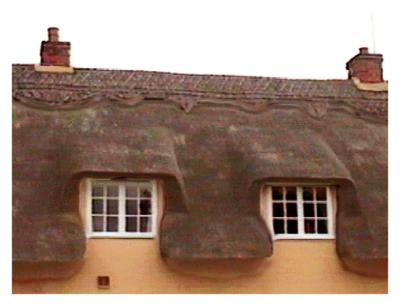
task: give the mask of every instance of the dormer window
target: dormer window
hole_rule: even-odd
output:
[[[270,185],[266,187],[263,205],[266,205],[264,216],[271,231],[274,239],[335,239],[335,220],[336,198],[336,192],[334,186],[288,185]]]
[[[108,180],[89,180],[87,191],[87,237],[98,237],[131,238],[153,238],[155,235],[157,209],[156,200],[156,181]]]

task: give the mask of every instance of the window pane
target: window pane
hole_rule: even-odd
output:
[[[151,217],[141,217],[140,220],[140,232],[151,232]]]
[[[272,194],[273,200],[282,200],[283,198],[283,188],[281,187],[272,187]]]
[[[274,235],[282,236],[288,238],[303,239],[318,238],[319,234],[323,239],[329,232],[332,220],[329,219],[328,213],[331,213],[332,208],[328,197],[329,187],[321,185],[301,185],[297,186],[288,184],[290,186],[269,186],[272,196],[272,203],[268,203],[270,210],[272,207],[272,226]],[[301,195],[302,199],[297,197]]]
[[[298,225],[297,220],[287,220],[287,233],[290,234],[297,234],[298,232]]]
[[[328,232],[327,224],[327,220],[320,220],[316,221],[318,222],[318,233],[323,234],[327,234]]]
[[[113,185],[111,186],[107,186],[107,197],[118,197],[118,193],[119,187],[117,185]]]
[[[151,197],[151,188],[149,187],[141,187],[140,190],[140,196],[143,197],[147,197],[147,198]]]
[[[284,228],[284,220],[280,219],[275,219],[273,220],[274,232],[276,234],[280,234],[285,233]]]
[[[93,216],[92,219],[92,227],[94,232],[102,232],[103,230],[103,216]]]
[[[138,213],[137,204],[137,200],[126,200],[126,214],[133,215],[137,215]]]
[[[137,197],[138,195],[137,189],[139,189],[135,186],[126,186],[126,196],[129,197]]]
[[[312,201],[313,199],[313,188],[309,187],[304,187],[303,190],[303,200],[308,201]]]
[[[103,212],[103,200],[99,199],[93,199],[92,202],[92,213],[95,214],[102,214]]]
[[[103,186],[101,185],[92,185],[92,196],[96,197],[100,197],[103,196]]]
[[[315,233],[315,220],[313,219],[305,219],[304,222],[305,229],[305,233]]]
[[[317,200],[322,201],[326,201],[327,197],[326,192],[327,194],[327,188],[325,187],[318,187],[317,189],[316,187]]]
[[[286,187],[286,200],[289,200],[296,201],[297,199],[296,187]]]
[[[297,204],[293,203],[289,203],[285,205],[287,206],[286,207],[287,217],[297,217]]]
[[[143,215],[151,215],[151,200],[141,200],[140,203],[140,214]]]
[[[118,200],[107,200],[107,214],[118,214]]]
[[[304,216],[307,217],[314,217],[314,204],[307,204],[305,203],[303,207],[304,207]]]
[[[273,204],[273,216],[276,217],[283,217],[284,215],[284,211],[283,204]]]
[[[126,232],[137,232],[137,217],[127,217],[126,220]]]
[[[317,204],[317,213],[318,217],[326,217],[327,215],[327,205],[325,204]]]
[[[107,231],[110,232],[118,232],[118,218],[116,217],[107,217]]]

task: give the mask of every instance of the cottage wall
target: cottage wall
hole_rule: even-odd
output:
[[[361,276],[344,269],[335,253],[335,241],[281,241],[275,242],[275,254],[271,258],[265,259],[240,261],[236,260],[221,261],[169,263],[161,258],[158,251],[157,240],[141,240],[129,241],[122,239],[93,239],[88,242],[84,265],[81,271],[70,279],[64,280],[52,280],[28,282],[13,282],[13,293],[169,293],[387,293],[388,284],[386,279]],[[100,275],[109,275],[111,279],[111,286],[110,290],[97,289],[96,277]]]

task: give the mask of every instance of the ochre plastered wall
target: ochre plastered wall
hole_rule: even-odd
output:
[[[274,241],[274,255],[270,258],[251,260],[223,260],[201,261],[197,262],[165,260],[160,257],[157,239],[88,239],[84,265],[81,271],[71,278],[64,280],[52,280],[29,282],[13,282],[13,293],[387,293],[387,280],[380,278],[364,277],[348,271],[343,268],[336,253],[334,240],[309,241],[305,240],[291,241]],[[111,279],[111,289],[97,289],[97,276],[108,275]],[[159,199],[162,199],[162,187],[159,183]],[[84,208],[81,204],[81,215],[85,215]],[[81,186],[81,194],[84,194],[84,182]],[[164,203],[160,203],[160,212]]]
[[[88,246],[85,263],[81,271],[71,279],[65,280],[54,280],[35,282],[13,282],[13,293],[387,293],[387,280],[378,278],[363,277],[343,269],[335,251],[334,241],[275,241],[275,252],[272,258],[249,262],[240,262],[230,261],[226,263],[213,261],[201,264],[179,263],[167,263],[160,258],[156,240],[97,239],[93,239],[88,242]],[[111,288],[107,290],[97,289],[96,280],[97,275],[109,275],[111,279]]]

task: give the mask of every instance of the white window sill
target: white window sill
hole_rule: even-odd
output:
[[[93,234],[87,235],[87,238],[91,239],[102,238],[108,238],[119,239],[117,238],[126,239],[151,239],[155,238],[155,234],[153,233],[139,233],[141,234],[133,233],[122,233],[124,234],[118,233],[114,233],[116,234],[110,233],[99,233]]]
[[[290,234],[287,234],[283,235],[277,235],[273,236],[273,240],[331,240],[335,239],[335,236],[333,235],[314,235],[316,234],[304,235],[295,234],[289,235]]]

